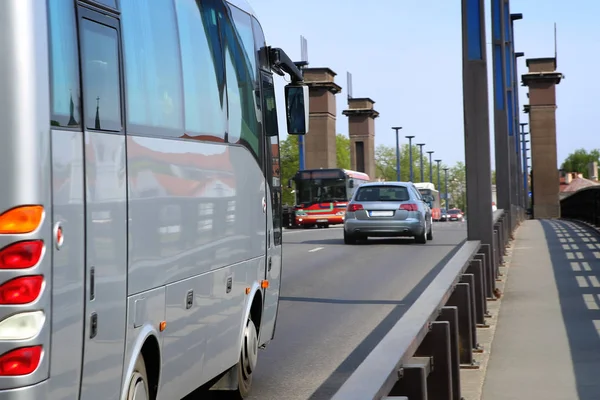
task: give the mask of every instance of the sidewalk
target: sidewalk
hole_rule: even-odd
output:
[[[527,220],[518,229],[511,263],[492,347],[483,390],[482,400],[600,400],[600,235],[589,227],[570,222],[557,220]]]

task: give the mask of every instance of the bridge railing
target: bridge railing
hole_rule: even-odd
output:
[[[594,186],[590,187],[584,188],[564,198],[560,201],[561,213],[561,217],[568,219],[572,219],[582,221],[595,226],[600,226],[600,186]]]
[[[496,280],[498,276],[498,260],[502,260],[509,236],[504,210],[494,211],[494,258],[489,258],[485,246],[478,241],[465,241],[444,267],[414,303],[397,322],[335,394],[332,400],[401,399],[461,399],[460,368],[472,368],[478,366],[473,354],[481,351],[477,338],[477,327],[486,326],[487,302],[496,300]]]

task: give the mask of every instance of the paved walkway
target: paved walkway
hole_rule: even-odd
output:
[[[600,235],[589,227],[561,220],[528,220],[518,230],[498,322],[483,390],[482,400],[578,400],[600,400]]]

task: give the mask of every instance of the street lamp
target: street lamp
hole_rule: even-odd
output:
[[[432,159],[432,154],[435,152],[433,151],[427,151],[427,152],[429,155],[429,165],[430,169],[429,180],[432,184],[433,182],[433,176]]]
[[[445,176],[445,205],[446,215],[448,212],[448,172],[449,168],[444,168]]]
[[[413,177],[413,166],[412,147],[412,139],[416,136],[405,136],[408,140],[409,138],[409,163],[410,179],[408,179],[412,182],[414,180]]]
[[[395,130],[396,136],[396,175],[397,181],[401,181],[400,174],[400,155],[399,134],[399,130],[403,129],[401,127],[392,127],[393,130]]]
[[[423,145],[424,147],[425,143],[420,143],[416,145],[419,146],[420,154],[420,182],[424,182],[423,160]]]
[[[436,159],[435,161],[437,164],[437,187],[439,191],[441,189],[440,172],[440,164],[442,160],[440,159]]]

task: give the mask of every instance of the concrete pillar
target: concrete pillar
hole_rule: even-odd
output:
[[[556,72],[556,58],[536,58],[527,60],[528,73],[522,75],[523,84],[529,88],[529,100],[530,104],[525,107],[525,112],[529,113],[530,136],[533,182],[532,188],[534,201],[533,212],[533,217],[537,219],[560,217],[559,189],[559,175],[557,164],[556,115],[556,85],[560,83],[563,76],[560,72]]]
[[[467,207],[469,215],[467,219],[467,240],[480,240],[482,244],[493,248],[494,239],[492,217],[492,197],[490,139],[488,97],[488,82],[485,25],[486,27],[484,0],[461,0],[462,19],[463,100],[465,155],[467,194]],[[496,265],[490,251],[486,253],[486,265]]]
[[[336,145],[336,106],[335,95],[341,91],[341,87],[334,82],[336,73],[328,68],[324,67],[322,68],[306,68],[303,70],[304,74],[304,80],[309,88],[309,128],[310,134],[304,136],[305,150],[305,169],[332,168],[337,168]]]
[[[375,119],[380,115],[374,108],[374,101],[369,98],[352,98],[348,100],[348,109],[343,111],[343,115],[348,116],[349,126],[350,149],[351,163],[351,169],[366,173],[373,180],[376,176],[375,153]]]

